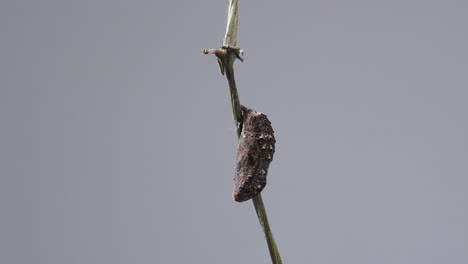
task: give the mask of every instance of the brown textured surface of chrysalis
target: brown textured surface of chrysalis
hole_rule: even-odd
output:
[[[234,182],[233,199],[238,202],[246,201],[250,199],[261,192],[266,185],[266,179],[270,162],[272,161],[275,150],[275,143],[274,132],[270,122],[265,114],[249,109],[241,105],[243,117],[242,131],[239,140],[235,177]]]

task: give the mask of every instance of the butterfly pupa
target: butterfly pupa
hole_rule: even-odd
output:
[[[233,199],[238,202],[246,201],[257,195],[263,190],[266,185],[266,179],[269,166],[272,160],[275,149],[275,142],[274,132],[270,122],[265,114],[255,111],[244,106],[241,106],[242,110],[243,118],[242,130],[239,139],[233,194]]]

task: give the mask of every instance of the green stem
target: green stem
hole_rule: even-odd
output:
[[[241,106],[236,86],[234,75],[234,70],[233,65],[236,58],[236,53],[231,51],[228,47],[227,52],[225,58],[224,63],[226,70],[226,77],[228,81],[230,93],[231,101],[233,116],[236,126],[237,132],[237,136],[240,137],[241,131],[241,125],[243,121],[242,114]]]
[[[262,228],[264,232],[268,246],[272,263],[277,264],[282,264],[282,260],[278,250],[277,246],[273,237],[273,234],[270,228],[268,219],[266,211],[261,194],[261,193],[256,196],[252,198],[255,209]]]
[[[229,0],[229,5],[228,20],[225,37],[223,43],[223,47],[219,49],[206,49],[202,51],[206,54],[215,54],[218,58],[219,65],[222,74],[226,73],[226,77],[228,81],[232,107],[233,117],[236,124],[237,136],[240,137],[242,127],[241,125],[243,121],[242,116],[241,106],[235,81],[233,64],[236,58],[237,58],[243,61],[243,51],[237,47],[238,10],[238,0]],[[259,194],[252,198],[253,203],[261,226],[264,232],[273,264],[283,264],[271,230],[269,224],[267,215],[262,198],[261,194]]]

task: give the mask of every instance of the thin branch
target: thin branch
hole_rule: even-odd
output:
[[[228,18],[226,32],[223,43],[224,48],[225,47],[236,47],[237,45],[237,38],[238,16],[238,0],[229,0]]]
[[[261,194],[261,193],[256,196],[252,198],[255,209],[262,228],[264,232],[272,261],[272,263],[277,264],[275,263],[281,264],[282,260],[278,250],[277,246],[273,237],[273,234],[270,228],[268,219]]]
[[[237,136],[240,137],[241,131],[241,125],[243,120],[242,117],[242,113],[241,106],[238,94],[234,76],[234,71],[233,64],[235,60],[236,56],[234,52],[228,52],[227,57],[226,77],[228,81],[229,85],[231,101],[232,109],[233,114],[236,125],[237,131]]]
[[[235,81],[233,64],[236,58],[243,61],[243,51],[237,47],[238,10],[238,0],[229,0],[229,7],[228,20],[225,37],[223,43],[223,47],[219,49],[207,49],[203,50],[203,53],[208,54],[216,54],[220,68],[222,74],[226,73],[226,77],[229,85],[233,116],[233,117],[236,124],[237,136],[240,137],[243,122],[242,115],[241,106]],[[264,232],[273,264],[283,264],[271,230],[269,224],[267,215],[262,198],[261,194],[259,194],[252,198],[253,203],[261,226]]]

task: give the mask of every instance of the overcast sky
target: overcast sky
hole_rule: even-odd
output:
[[[231,196],[237,145],[226,79],[220,75],[215,57],[201,54],[201,49],[220,47],[224,35],[228,1],[216,1],[4,0],[0,2],[0,263],[5,264],[270,263],[269,253],[251,202],[235,203]],[[267,114],[274,127],[277,144],[263,196],[271,224],[284,263],[357,264],[468,264],[468,1],[418,1],[414,0],[378,1],[250,1],[240,0],[238,43],[245,52],[245,62],[235,64],[241,104]]]

